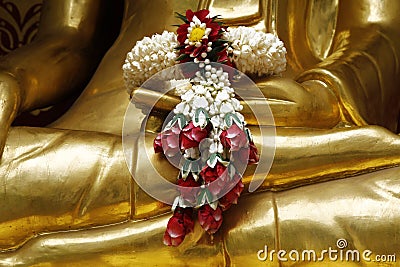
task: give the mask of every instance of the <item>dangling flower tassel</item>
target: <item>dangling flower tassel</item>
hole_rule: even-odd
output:
[[[193,232],[194,227],[193,212],[193,208],[183,208],[177,207],[174,212],[173,216],[169,219],[166,230],[164,236],[164,244],[170,246],[179,246],[183,241],[185,237],[188,233]]]

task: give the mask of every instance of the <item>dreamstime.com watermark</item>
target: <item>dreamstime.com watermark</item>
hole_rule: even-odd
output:
[[[396,254],[375,254],[370,250],[367,249],[362,251],[354,249],[348,249],[348,244],[346,239],[338,239],[336,243],[336,247],[329,247],[326,249],[320,251],[310,250],[296,250],[294,249],[289,251],[285,250],[269,250],[267,245],[262,249],[257,252],[257,258],[261,261],[277,261],[286,262],[290,261],[295,262],[317,262],[330,261],[335,262],[339,261],[344,262],[381,262],[392,263],[396,262]]]

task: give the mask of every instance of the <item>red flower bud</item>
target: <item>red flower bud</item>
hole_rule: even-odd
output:
[[[253,142],[252,140],[249,145],[249,153],[248,164],[255,164],[259,162],[259,159],[258,152],[257,148]]]
[[[237,204],[237,201],[241,194],[243,190],[244,186],[241,180],[239,180],[235,186],[225,195],[221,198],[219,200],[219,204],[224,212],[226,210],[233,204]]]
[[[227,131],[225,130],[223,130],[220,135],[220,137],[219,135],[220,141],[223,146],[224,147],[230,149],[231,146],[230,139],[227,138]]]
[[[177,123],[169,129],[162,132],[162,133],[158,134],[154,141],[153,147],[154,146],[155,153],[164,152],[164,154],[168,157],[172,157],[179,153],[180,153],[179,144],[179,136],[181,132],[180,128],[178,127]]]
[[[208,188],[213,195],[217,196],[221,190],[225,187],[226,182],[229,180],[229,175],[227,170],[226,172],[226,168],[222,163],[218,162],[217,163],[212,169],[210,166],[206,165],[202,170],[200,174],[205,184],[207,185],[217,180],[218,181],[212,184],[213,185],[208,186]]]
[[[225,147],[230,149],[230,151],[236,151],[240,150],[240,149],[248,146],[248,141],[246,133],[238,126],[236,124],[232,124],[232,126],[228,128],[228,129],[221,132],[220,137],[221,144]]]
[[[162,143],[162,135],[160,132],[154,140],[153,145],[153,146],[155,153],[159,153],[163,152]]]
[[[208,205],[203,205],[198,211],[198,219],[200,224],[204,230],[211,234],[213,234],[219,230],[223,220],[221,207],[220,209],[219,205],[215,210]]]
[[[193,215],[193,208],[183,208],[177,207],[174,212],[173,216],[169,219],[166,230],[164,236],[164,244],[170,246],[176,246],[180,245],[183,241],[186,235],[187,234],[193,231],[194,226]]]
[[[182,198],[189,202],[189,203],[194,204],[197,202],[197,196],[199,191],[198,189],[201,185],[199,182],[195,181],[191,172],[185,180],[181,178],[177,180],[177,185],[184,187],[179,189]]]
[[[180,135],[181,139],[181,141],[180,146],[182,150],[188,149],[194,147],[198,147],[200,142],[205,138],[208,137],[208,136],[212,126],[208,125],[203,129],[202,128],[198,126],[196,127],[194,126],[192,120],[182,131]]]
[[[249,147],[243,148],[238,151],[233,152],[233,154],[232,155],[235,160],[239,160],[242,164],[254,164],[258,163],[259,159],[258,152],[257,148],[252,141],[249,143]]]
[[[218,162],[217,162],[213,169],[211,167],[207,165],[201,170],[200,175],[206,184],[210,183],[222,176],[226,169],[226,168],[222,163]]]

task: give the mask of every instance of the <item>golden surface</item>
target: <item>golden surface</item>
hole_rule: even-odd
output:
[[[0,264],[7,266],[87,266],[96,264],[104,266],[168,266],[172,265],[247,266],[251,265],[280,266],[312,266],[309,262],[258,261],[256,252],[266,245],[271,249],[313,249],[317,251],[336,246],[338,238],[346,238],[351,249],[370,250],[376,255],[399,253],[400,241],[400,186],[400,139],[397,133],[400,113],[399,24],[400,3],[394,0],[332,1],[305,0],[289,1],[167,1],[125,0],[124,17],[119,37],[104,56],[93,77],[90,71],[97,63],[106,47],[109,30],[99,26],[113,19],[104,1],[86,0],[45,1],[38,37],[33,43],[6,56],[0,64],[0,152],[4,146],[0,167],[0,246],[4,251],[0,256]],[[256,81],[269,102],[277,125],[276,154],[270,173],[257,193],[247,194],[225,215],[223,229],[212,238],[203,232],[198,225],[179,248],[164,247],[162,237],[169,216],[168,207],[150,198],[132,180],[124,159],[121,136],[125,112],[129,99],[123,84],[121,67],[126,54],[138,39],[164,29],[174,30],[174,12],[198,7],[207,7],[227,18],[231,25],[244,24],[277,33],[288,49],[288,69],[282,78],[275,77]],[[17,113],[51,104],[67,96],[90,77],[90,81],[79,98],[66,114],[47,128],[9,127]],[[263,121],[256,122],[248,110],[245,114],[251,124],[257,146],[268,149],[268,144],[261,144],[258,127],[267,127]],[[177,171],[156,155],[152,155],[152,163],[173,179]],[[158,95],[138,88],[133,96],[144,103]],[[144,116],[137,108],[136,117],[127,119],[138,133]],[[160,119],[152,116],[147,126],[149,137],[160,127]],[[175,99],[166,97],[158,111],[163,113],[174,103]],[[349,266],[361,264],[376,266],[376,262],[340,262]],[[255,166],[247,170],[245,180],[247,185]],[[338,263],[326,260],[318,266],[334,266]],[[147,138],[147,150],[151,151],[151,138]],[[145,151],[133,150],[133,158]]]

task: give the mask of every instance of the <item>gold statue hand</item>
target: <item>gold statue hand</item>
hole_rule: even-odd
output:
[[[0,95],[1,99],[0,112],[0,158],[10,125],[18,113],[53,104],[70,94],[74,90],[81,89],[91,76],[95,68],[111,41],[105,41],[109,34],[96,27],[102,19],[108,21],[104,7],[106,1],[89,0],[83,4],[70,0],[65,0],[61,2],[48,1],[44,2],[38,37],[31,44],[18,49],[3,57],[0,63]]]
[[[0,137],[0,160],[4,149],[5,143],[7,137],[8,131],[12,122],[15,118],[21,101],[21,97],[19,88],[18,83],[12,75],[2,72],[0,75]]]
[[[249,125],[268,125],[269,122],[258,121],[253,112],[257,110],[262,113],[268,105],[270,107],[274,116],[275,125],[279,126],[296,127],[329,128],[333,128],[340,120],[340,115],[338,102],[335,96],[325,83],[315,80],[307,81],[301,84],[287,78],[273,77],[258,81],[257,85],[263,94],[264,98],[261,98],[251,90],[245,87],[235,87],[236,93],[247,101],[240,101],[244,107],[242,113]],[[170,94],[164,95],[158,92],[142,88],[138,88],[133,91],[132,96],[133,101],[139,105],[150,106],[156,102],[155,109],[159,111],[170,112],[180,102],[179,97]]]
[[[297,127],[328,128],[332,128],[339,122],[340,116],[338,102],[335,96],[325,83],[313,80],[305,82],[301,84],[291,79],[275,77],[265,78],[256,82],[257,85],[264,95],[265,99],[251,98],[252,91],[240,87],[235,89],[238,95],[250,97],[244,104],[244,108],[242,112],[246,118],[247,124],[256,125],[266,125],[266,123],[259,121],[255,118],[251,109],[257,109],[261,112],[269,105],[273,114],[276,126]]]

